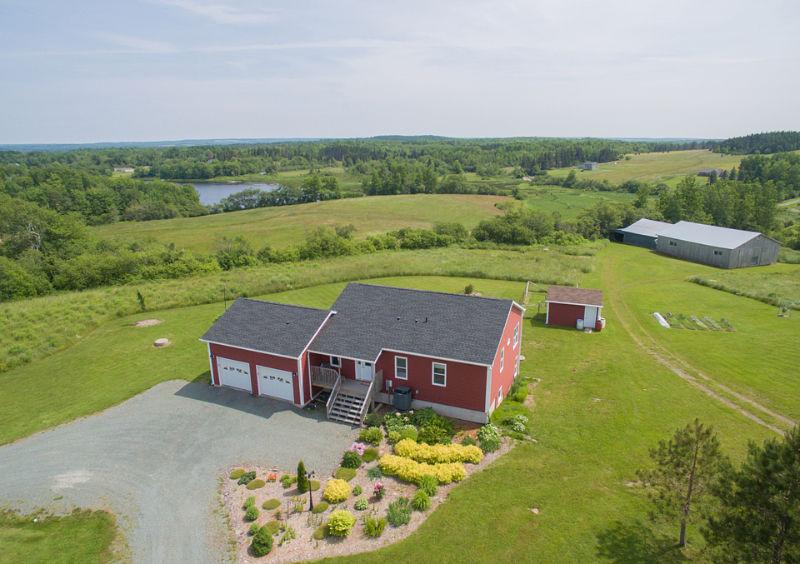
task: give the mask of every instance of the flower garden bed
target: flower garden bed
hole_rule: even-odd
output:
[[[408,415],[393,414],[386,417],[386,424],[361,430],[359,439],[342,455],[341,466],[329,477],[316,476],[311,486],[315,510],[309,511],[309,493],[298,491],[297,468],[287,472],[265,467],[231,468],[224,481],[222,494],[236,541],[238,561],[243,562],[294,562],[370,551],[398,541],[412,533],[447,496],[452,488],[509,450],[512,443],[511,439],[501,438],[490,425],[478,431],[479,443],[489,452],[483,452],[469,432],[459,433],[452,443],[453,429],[452,423],[434,415],[422,414],[414,421],[423,423],[418,426],[411,423],[413,412]],[[440,425],[445,428],[432,430],[431,425]],[[420,442],[416,439],[427,439],[431,444]]]

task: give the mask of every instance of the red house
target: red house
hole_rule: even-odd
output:
[[[344,289],[331,311],[239,298],[200,339],[207,343],[213,385],[242,389],[251,393],[281,399],[302,407],[318,396],[325,397],[328,417],[358,425],[374,402],[392,403],[394,391],[399,387],[411,388],[411,408],[432,407],[444,415],[484,423],[506,395],[519,371],[524,308],[512,300],[497,299],[352,283]]]
[[[599,331],[605,327],[605,320],[602,316],[603,300],[602,291],[598,290],[559,286],[550,286],[547,293],[546,302],[547,307],[546,324],[550,325],[563,326],[581,329],[586,328]]]

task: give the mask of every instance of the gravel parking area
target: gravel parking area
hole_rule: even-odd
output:
[[[280,401],[251,397],[248,393],[181,381],[168,381],[105,411],[0,448],[0,505],[27,511],[42,507],[56,511],[70,511],[73,507],[106,508],[116,514],[135,562],[220,562],[231,558],[226,527],[219,503],[218,489],[221,472],[232,465],[294,467],[300,458],[320,476],[328,476],[337,466],[342,452],[350,445],[357,433],[350,427],[326,420],[324,413],[298,409]]]

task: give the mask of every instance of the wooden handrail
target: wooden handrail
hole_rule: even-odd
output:
[[[375,393],[382,388],[383,375],[381,371],[377,371],[374,375],[372,380],[369,386],[360,411],[360,421],[362,421],[366,415],[367,411],[372,407]]]
[[[319,366],[311,366],[311,381],[313,385],[329,388],[332,388],[336,380],[340,375],[336,369]]]
[[[342,376],[338,375],[332,389],[329,397],[326,403],[326,415],[329,416],[337,395],[341,386],[341,377]]]

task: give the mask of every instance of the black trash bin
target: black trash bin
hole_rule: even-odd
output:
[[[393,396],[393,406],[400,411],[408,411],[411,407],[412,396],[411,393],[411,388],[406,386],[400,386],[395,389]]]

